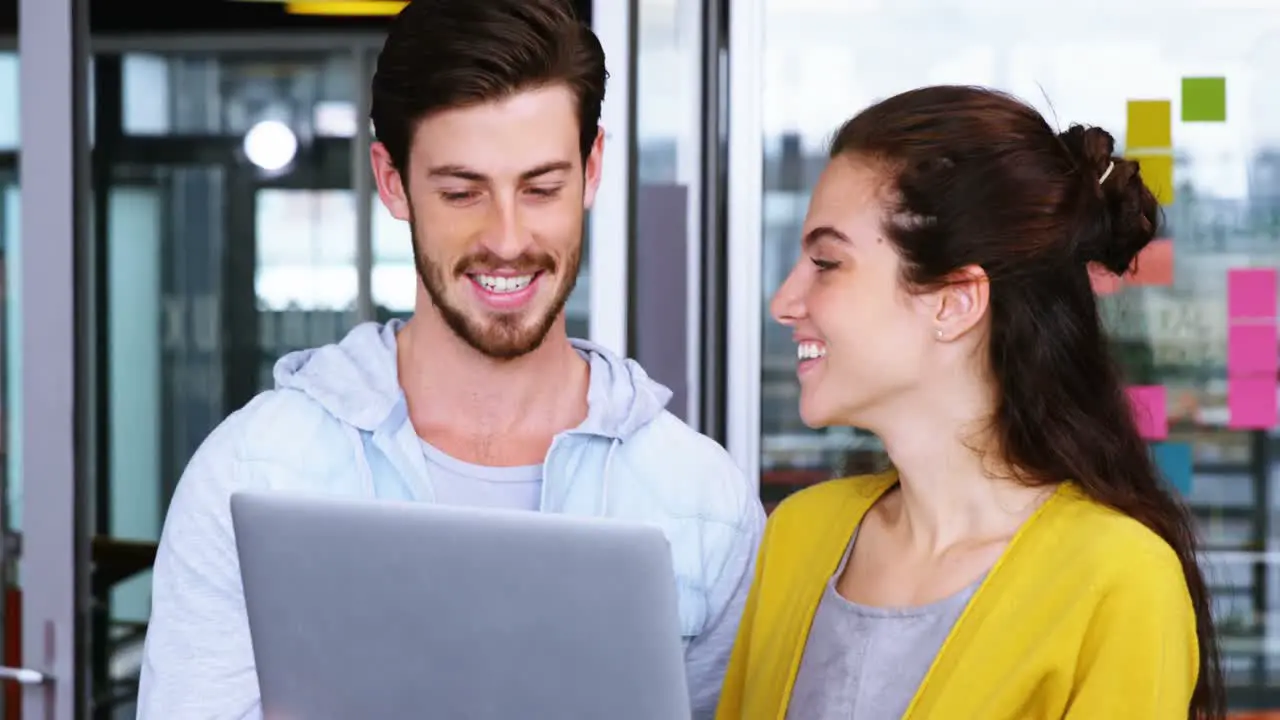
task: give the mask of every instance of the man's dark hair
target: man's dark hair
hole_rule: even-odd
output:
[[[603,49],[593,31],[578,19],[570,0],[412,0],[393,21],[378,60],[372,87],[371,117],[376,137],[386,148],[395,168],[404,174],[413,133],[422,119],[435,112],[498,100],[521,91],[562,84],[568,86],[578,100],[580,145],[584,162],[596,137],[607,76]]]

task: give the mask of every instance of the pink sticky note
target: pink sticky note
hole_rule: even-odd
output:
[[[1124,285],[1123,279],[1100,265],[1093,263],[1088,269],[1091,285],[1094,293],[1100,296],[1110,295],[1120,291]]]
[[[1140,252],[1126,277],[1132,285],[1143,286],[1169,286],[1173,284],[1174,276],[1174,255],[1172,239],[1155,239]]]
[[[1267,268],[1255,268],[1253,269],[1233,269],[1228,271],[1228,318],[1276,318],[1277,278],[1275,269]]]
[[[1134,418],[1141,436],[1146,439],[1161,440],[1167,438],[1168,432],[1166,390],[1164,386],[1131,386],[1127,390],[1134,414]]]
[[[1277,383],[1275,378],[1228,379],[1228,398],[1229,414],[1228,427],[1235,429],[1272,429],[1277,423]]]
[[[1247,377],[1274,380],[1280,370],[1280,361],[1277,354],[1277,346],[1280,342],[1277,326],[1271,323],[1264,324],[1233,324],[1228,328],[1227,376],[1234,378],[1243,378]]]

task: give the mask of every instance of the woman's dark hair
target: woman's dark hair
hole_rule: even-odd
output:
[[[1138,253],[1157,235],[1161,207],[1140,176],[1138,163],[1115,156],[1114,138],[1103,129],[1076,125],[1057,133],[1034,108],[1008,95],[983,88],[940,86],[913,90],[882,101],[847,122],[834,137],[831,156],[853,156],[881,168],[887,176],[885,233],[900,253],[905,284],[919,288],[940,287],[962,267],[980,266],[990,283],[990,364],[998,384],[998,403],[992,427],[999,450],[1020,481],[1033,484],[1071,478],[1090,498],[1136,519],[1165,540],[1180,558],[1196,616],[1200,666],[1189,718],[1221,718],[1225,713],[1224,689],[1208,589],[1197,560],[1197,540],[1190,512],[1165,489],[1139,433],[1117,367],[1110,353],[1089,277],[1088,263],[1099,263],[1118,275],[1131,268]]]

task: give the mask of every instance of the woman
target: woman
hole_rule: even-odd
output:
[[[787,499],[770,518],[719,710],[719,719],[762,719],[1153,720],[1224,715],[1223,691],[1206,583],[1198,569],[1192,521],[1159,481],[1108,353],[1090,281],[1091,264],[1122,274],[1157,233],[1159,207],[1133,162],[1114,155],[1114,138],[1102,129],[1076,126],[1057,134],[1035,110],[1001,93],[969,87],[932,87],[907,92],[874,105],[841,127],[811,201],[799,261],[772,301],[773,316],[793,329],[798,348],[801,416],[810,427],[845,425],[870,429],[881,438],[894,468],[885,474],[826,482]]]

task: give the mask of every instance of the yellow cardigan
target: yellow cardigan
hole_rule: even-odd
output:
[[[1177,556],[1165,542],[1135,520],[1093,502],[1071,483],[1063,483],[1015,536],[953,627],[905,714],[903,720],[1185,720],[1198,672],[1198,648],[1193,608]],[[897,481],[893,472],[826,482],[795,494],[776,508],[767,525],[754,579],[729,666],[717,720],[777,720],[784,719],[811,623],[825,586],[868,508]]]

